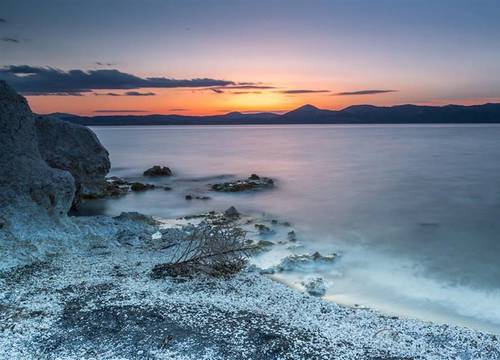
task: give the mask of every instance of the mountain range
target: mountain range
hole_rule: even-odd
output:
[[[254,113],[247,113],[233,112],[221,115],[197,116],[190,116],[173,114],[169,115],[116,115],[82,116],[60,113],[48,114],[70,122],[90,126],[129,125],[236,125],[259,124],[411,124],[415,123],[428,124],[467,123],[500,123],[500,103],[486,103],[488,104],[467,106],[459,105],[434,106],[402,105],[387,107],[381,107],[370,105],[355,105],[339,110],[330,110],[320,109],[311,105],[305,105],[284,114],[278,114],[270,112]]]

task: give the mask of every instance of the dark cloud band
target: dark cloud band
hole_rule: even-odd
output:
[[[319,90],[301,89],[298,89],[294,90],[286,90],[276,91],[277,93],[288,94],[299,94],[318,93],[327,93],[331,91],[329,90]]]
[[[111,89],[120,89],[159,88],[185,88],[208,87],[221,87],[233,85],[237,85],[237,83],[230,81],[206,78],[184,79],[175,79],[163,77],[155,77],[143,78],[114,69],[90,70],[91,71],[75,70],[64,71],[59,69],[47,67],[37,67],[26,65],[11,65],[0,68],[0,80],[5,80],[18,91],[26,95],[44,95],[58,93],[83,93],[90,92],[94,90]]]
[[[368,95],[379,94],[395,92],[399,91],[397,90],[388,90],[374,89],[370,89],[368,90],[363,90],[348,92],[341,92],[334,94],[337,96],[343,96],[362,95]]]

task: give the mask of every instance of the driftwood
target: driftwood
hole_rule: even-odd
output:
[[[249,246],[245,244],[246,232],[239,228],[225,224],[221,225],[212,225],[202,223],[191,230],[186,237],[174,245],[176,247],[170,261],[166,263],[157,265],[152,270],[151,276],[154,278],[162,278],[166,276],[190,276],[201,273],[211,276],[225,276],[233,274],[240,271],[244,266],[248,257],[248,252],[254,249],[254,246]]]

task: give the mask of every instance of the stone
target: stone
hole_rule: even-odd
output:
[[[224,192],[239,192],[253,190],[261,190],[271,188],[274,186],[274,180],[270,178],[264,177],[260,177],[253,173],[248,179],[242,180],[238,180],[231,182],[219,183],[211,185],[211,189],[215,191]]]
[[[236,219],[234,218],[239,218],[240,216],[239,212],[238,212],[234,206],[231,206],[231,207],[225,210],[224,212],[224,216],[227,218]]]
[[[75,184],[75,194],[72,206],[77,207],[82,198],[101,197],[106,193],[106,181],[105,177],[109,171],[110,167],[109,153],[102,145],[95,134],[87,127],[47,116],[35,116],[35,124],[39,151],[42,157],[50,167],[67,171],[73,176]]]
[[[187,200],[192,200],[193,198],[193,196],[191,195],[186,195],[185,198]]]
[[[290,231],[289,231],[287,235],[288,241],[292,242],[296,242],[297,240],[296,234],[294,230]]]
[[[42,157],[39,150],[34,115],[31,111],[26,100],[7,85],[4,81],[0,81],[0,217],[3,225],[0,234],[0,267],[9,262],[9,252],[13,251],[22,252],[24,247],[37,247],[37,241],[56,235],[51,234],[51,230],[68,225],[67,214],[72,204],[75,192],[75,182],[71,174],[67,171],[50,167]]]
[[[315,277],[317,278],[308,279],[302,282],[302,286],[303,285],[306,292],[311,295],[316,296],[323,296],[326,292],[326,285],[323,278],[321,277]]]
[[[146,176],[154,177],[165,176],[170,176],[172,175],[172,171],[168,167],[157,165],[154,166],[144,171],[143,175]]]
[[[267,226],[263,224],[255,224],[254,226],[258,231],[260,236],[261,235],[269,235],[274,234],[274,231],[272,230]]]
[[[133,182],[132,184],[131,182],[130,188],[131,190],[136,192],[140,192],[148,190],[156,188],[155,187],[155,185],[150,184],[146,184],[138,182]]]

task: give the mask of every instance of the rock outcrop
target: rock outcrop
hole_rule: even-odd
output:
[[[253,173],[249,178],[230,182],[219,183],[211,185],[211,189],[215,191],[224,192],[240,192],[252,190],[260,190],[272,188],[274,185],[274,180],[270,178],[266,177],[261,177]]]
[[[5,247],[15,246],[19,252],[22,244],[16,243],[16,239],[29,239],[35,241],[39,237],[50,236],[51,225],[63,222],[71,206],[75,192],[75,185],[74,180],[70,173],[66,171],[52,168],[46,163],[39,152],[37,135],[35,125],[35,117],[31,111],[25,99],[19,95],[4,82],[0,81],[0,225],[0,252],[6,252]]]
[[[82,198],[93,198],[105,196],[106,191],[106,185],[105,176],[109,172],[110,166],[109,154],[99,141],[96,135],[87,127],[71,123],[54,118],[43,116],[35,116],[36,133],[38,142],[38,148],[42,157],[50,167],[70,172],[74,179],[76,188],[73,206],[76,207]]]

